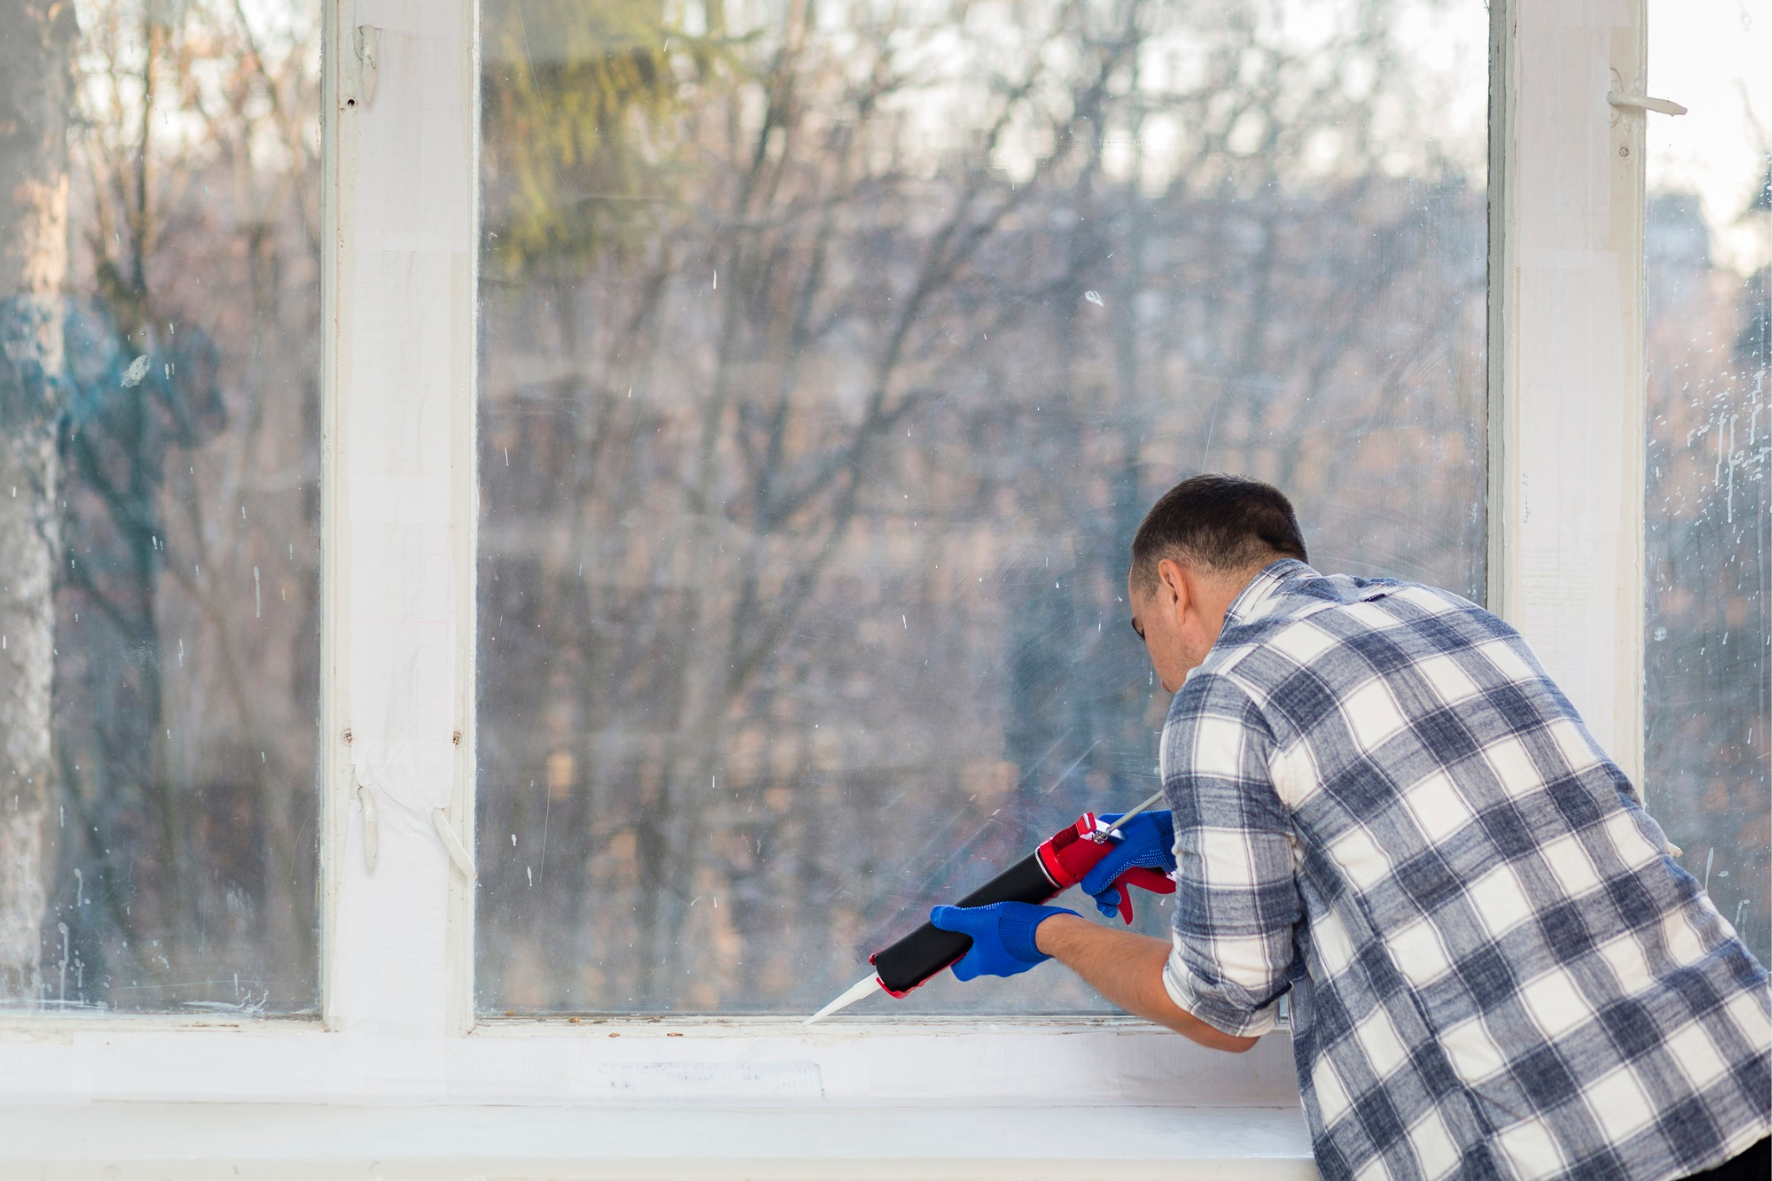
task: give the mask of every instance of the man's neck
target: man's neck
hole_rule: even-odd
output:
[[[1210,620],[1215,634],[1220,630],[1231,607],[1272,562],[1264,562],[1237,572],[1210,576],[1200,581],[1199,608],[1203,616]]]

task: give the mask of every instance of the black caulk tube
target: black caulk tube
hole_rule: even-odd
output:
[[[911,933],[870,958],[882,987],[896,997],[901,997],[960,959],[973,946],[971,937],[962,933],[946,931],[926,922]],[[1060,892],[1041,866],[1037,853],[1031,853],[958,902],[959,907],[976,907],[1011,901],[1042,905]]]
[[[1129,820],[1163,801],[1160,791],[1103,828],[1092,813],[1086,813],[1075,826],[1062,830],[1034,851],[958,902],[960,907],[980,907],[1005,902],[1044,904],[1063,890],[1051,874],[1072,881],[1108,853],[1106,841]],[[814,1024],[871,994],[876,987],[901,998],[965,955],[973,945],[971,937],[960,933],[943,931],[927,921],[910,934],[868,958],[874,970],[805,1021],[807,1025]],[[1060,852],[1085,837],[1098,846],[1080,858]],[[1054,856],[1061,867],[1048,871],[1041,852]]]

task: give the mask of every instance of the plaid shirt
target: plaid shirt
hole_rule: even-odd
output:
[[[1672,860],[1662,832],[1519,635],[1499,618],[1447,592],[1394,581],[1324,576],[1290,559],[1268,567],[1239,595],[1211,652],[1173,700],[1162,741],[1163,779],[1176,824],[1179,893],[1166,988],[1182,1008],[1228,1034],[1255,1035],[1273,1028],[1279,998],[1289,991],[1296,1063],[1317,1162],[1323,1178],[1598,1178],[1651,1181],[1684,1176],[1737,1154],[1772,1130],[1772,1001],[1767,976],[1692,877]]]

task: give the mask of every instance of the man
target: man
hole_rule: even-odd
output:
[[[975,939],[955,973],[1010,975],[1056,957],[1119,1006],[1217,1049],[1243,1051],[1274,1026],[1280,998],[1289,994],[1296,1065],[1318,1165],[1323,1178],[1767,1178],[1772,1111],[1772,1003],[1767,976],[1672,852],[1629,781],[1601,750],[1519,635],[1502,620],[1447,592],[1401,582],[1324,576],[1311,569],[1290,503],[1267,484],[1216,474],[1186,480],[1156,502],[1135,537],[1129,583],[1133,622],[1172,701],[1160,750],[1169,813],[1134,818],[1115,852],[1081,883],[1106,910],[1118,897],[1108,884],[1129,864],[1160,865],[1178,882],[1172,946],[1045,906],[937,907],[935,922]]]

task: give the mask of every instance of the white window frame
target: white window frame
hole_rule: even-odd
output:
[[[1608,94],[1647,94],[1645,0],[1585,7],[1510,0],[1491,7],[1488,605],[1520,629],[1606,749],[1635,783],[1641,783],[1643,750],[1646,359],[1644,331],[1644,109],[1609,105]]]
[[[325,0],[323,311],[322,1019],[10,1018],[0,1024],[0,1102],[92,1100],[586,1102],[710,1099],[746,1101],[1051,1102],[1051,1079],[1107,1103],[1295,1105],[1287,1038],[1270,1036],[1252,1054],[1230,1059],[1126,1018],[894,1018],[883,1001],[861,1022],[805,1030],[788,1018],[476,1021],[473,1003],[473,885],[448,855],[437,818],[472,850],[475,758],[475,335],[478,109],[477,0]],[[1608,108],[1607,90],[1644,93],[1644,0],[1604,7],[1492,2],[1489,602],[1523,629],[1608,748],[1633,777],[1641,772],[1643,601],[1643,113]],[[368,866],[362,786],[376,803],[375,868]],[[1631,22],[1601,26],[1598,10]]]

